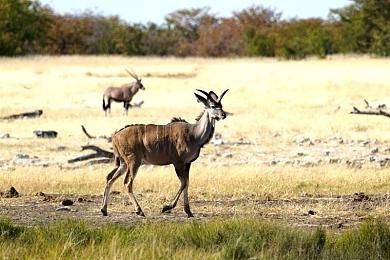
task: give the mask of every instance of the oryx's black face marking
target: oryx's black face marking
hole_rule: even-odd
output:
[[[145,88],[143,84],[141,82],[142,79],[137,79],[136,84],[137,84],[139,89],[144,90],[145,90]]]
[[[210,117],[216,120],[222,120],[226,118],[226,114],[222,106],[221,100],[228,90],[228,89],[223,92],[219,98],[218,97],[212,90],[208,94],[206,91],[200,90],[196,90],[202,93],[207,97],[205,98],[195,93],[195,95],[198,101],[204,104],[209,113]]]

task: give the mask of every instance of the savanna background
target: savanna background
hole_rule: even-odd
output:
[[[389,105],[390,60],[386,57],[390,54],[390,2],[377,0],[353,1],[344,8],[330,11],[329,19],[283,19],[277,10],[261,6],[255,6],[239,11],[226,18],[215,17],[208,8],[179,10],[167,15],[164,24],[130,24],[117,17],[106,17],[89,12],[60,15],[38,1],[12,1],[0,0],[0,116],[42,109],[42,116],[34,119],[0,120],[0,192],[0,255],[4,258],[152,258],[298,258],[388,258],[390,253],[389,236],[389,173],[390,143],[388,139],[389,124],[386,117],[350,114],[353,106],[370,111],[382,104]],[[100,216],[100,205],[106,176],[114,164],[68,163],[69,159],[88,152],[79,150],[82,145],[93,144],[109,151],[111,144],[104,138],[88,139],[80,129],[83,124],[92,135],[110,135],[127,124],[138,123],[167,124],[173,116],[179,116],[192,123],[202,109],[192,93],[198,88],[219,93],[230,88],[223,101],[224,109],[232,114],[224,120],[217,122],[215,138],[202,150],[190,173],[190,202],[195,218],[188,220],[180,204],[169,214],[160,213],[161,207],[171,200],[180,185],[172,167],[141,167],[135,181],[135,194],[146,214],[146,219],[134,215],[121,179],[114,185],[109,206],[109,217]],[[132,102],[145,101],[141,108],[134,108],[124,117],[121,104],[113,103],[111,116],[105,116],[102,107],[102,93],[107,86],[118,86],[132,81],[123,68],[133,68],[141,78],[146,90],[138,92]],[[53,130],[59,132],[56,139],[39,139],[32,133],[36,130]],[[7,191],[12,185],[19,193],[18,197],[8,198]],[[64,210],[60,202],[70,198],[75,204]],[[366,107],[365,98],[371,107]]]

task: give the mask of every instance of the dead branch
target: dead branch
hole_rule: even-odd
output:
[[[95,160],[98,161],[97,163],[106,163],[112,161],[113,157],[114,159],[114,154],[111,152],[100,148],[94,145],[85,145],[81,147],[81,149],[82,151],[87,150],[91,150],[95,151],[95,153],[79,156],[75,158],[68,160],[68,163],[72,163],[76,162],[89,160],[97,158],[105,158],[106,160],[100,159],[102,160]]]
[[[86,136],[90,139],[94,139],[97,137],[92,136],[88,133],[83,125],[81,125],[82,130]]]
[[[135,107],[140,108],[144,103],[144,101],[141,101],[137,103],[130,104],[131,107]]]
[[[365,98],[364,101],[366,105],[367,106],[364,108],[368,109],[366,108],[372,109],[372,108],[369,104],[369,103]]]
[[[13,114],[8,116],[2,117],[0,119],[5,120],[26,119],[24,118],[35,118],[39,117],[43,114],[43,110],[36,110],[36,111],[20,113],[18,114]]]
[[[90,139],[105,139],[109,142],[111,142],[111,137],[109,136],[104,136],[106,135],[100,136],[93,136],[88,133],[86,129],[82,124],[81,126],[82,130],[85,135]]]
[[[383,116],[390,117],[390,113],[386,112],[382,110],[376,111],[365,111],[361,110],[357,109],[359,108],[353,107],[353,111],[350,112],[350,114],[355,114],[372,115],[381,115]]]

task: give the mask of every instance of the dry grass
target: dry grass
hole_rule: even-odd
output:
[[[18,153],[26,153],[64,164],[65,160],[78,153],[80,145],[88,142],[79,127],[83,123],[91,133],[108,135],[124,125],[134,123],[166,123],[175,115],[191,120],[196,117],[201,110],[192,93],[195,88],[210,89],[220,93],[227,88],[231,89],[224,99],[224,109],[235,114],[217,125],[217,132],[221,133],[224,140],[233,141],[240,138],[256,141],[257,145],[249,152],[271,151],[278,145],[284,145],[301,136],[308,136],[312,138],[327,138],[338,136],[354,140],[368,138],[382,142],[387,140],[390,127],[385,118],[349,115],[352,106],[364,107],[363,98],[376,103],[390,103],[390,97],[386,96],[390,90],[389,59],[378,59],[366,57],[334,57],[324,60],[311,59],[302,61],[277,61],[273,59],[130,58],[122,57],[46,57],[0,58],[0,116],[43,108],[44,114],[40,119],[0,122],[0,133],[10,133],[13,138],[0,140],[1,159],[11,159]],[[220,156],[215,163],[210,163],[203,158],[194,163],[191,173],[190,195],[192,199],[238,199],[295,198],[303,192],[319,195],[351,194],[358,191],[369,193],[387,192],[390,176],[386,170],[370,169],[351,169],[341,166],[323,166],[310,168],[271,166],[260,166],[252,162],[238,166],[231,165],[221,166],[219,162],[226,159]],[[63,193],[101,194],[105,176],[112,166],[99,166],[70,169],[53,166],[44,168],[16,166],[12,169],[0,171],[0,191],[14,185],[25,194],[33,194],[39,191]],[[131,109],[128,117],[122,116],[122,105],[113,103],[112,117],[105,117],[101,108],[102,92],[108,85],[118,85],[129,82],[123,67],[133,68],[143,79],[146,91],[138,93],[133,102],[146,101],[142,109]],[[148,198],[151,207],[160,207],[162,197],[171,197],[179,185],[172,167],[142,168],[136,180],[135,190],[142,193],[154,191]],[[59,132],[59,138],[52,140],[36,140],[31,133],[37,129],[51,129]],[[213,146],[207,146],[203,152],[207,155],[214,153]],[[323,209],[337,211],[337,206],[324,204]],[[246,152],[247,146],[233,148],[237,151]],[[108,149],[109,144],[98,140],[99,145]],[[58,153],[57,146],[65,146],[65,151]],[[255,204],[250,204],[248,210],[257,211]],[[123,190],[120,182],[113,189]],[[388,214],[384,207],[379,214]],[[280,133],[280,138],[274,139],[275,133]],[[299,211],[295,206],[286,206]]]

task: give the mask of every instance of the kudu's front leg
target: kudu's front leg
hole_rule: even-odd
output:
[[[188,217],[193,217],[193,215],[190,209],[188,197],[189,172],[190,168],[190,163],[186,164],[175,164],[175,170],[178,177],[180,181],[181,182],[180,187],[171,204],[169,205],[165,205],[162,210],[163,214],[164,212],[168,212],[172,209],[175,208],[182,192],[184,191],[184,210],[186,213]]]
[[[104,217],[108,215],[107,211],[107,207],[109,194],[111,187],[116,180],[125,172],[126,168],[127,168],[125,163],[121,161],[119,167],[118,167],[112,171],[107,175],[107,181],[103,196],[103,201],[101,211]]]

